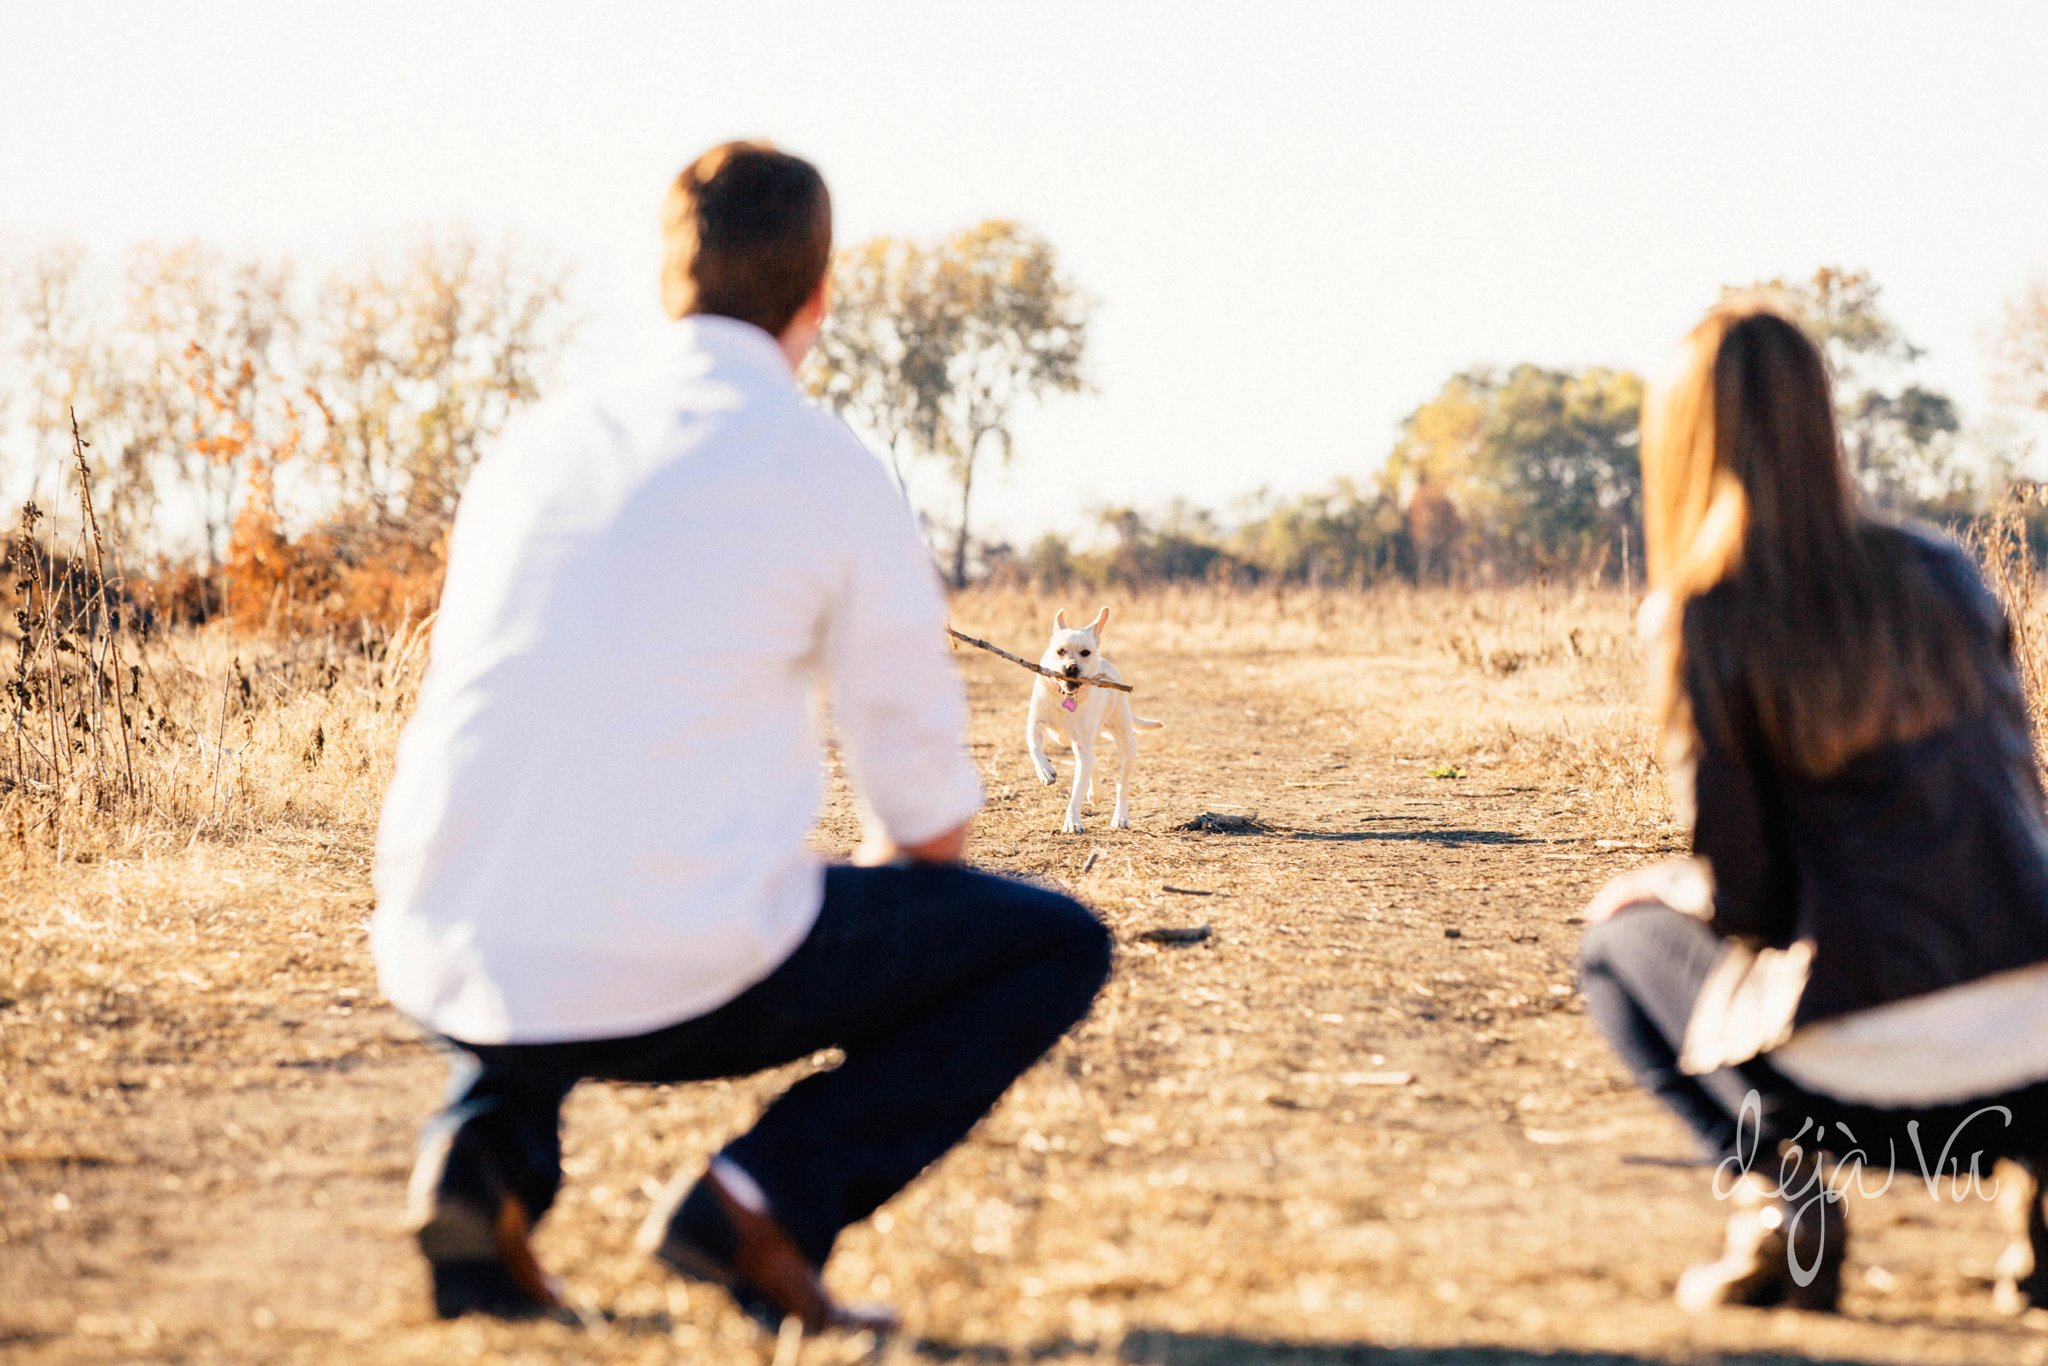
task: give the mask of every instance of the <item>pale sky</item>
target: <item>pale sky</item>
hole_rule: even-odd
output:
[[[573,371],[593,374],[656,329],[655,212],[668,178],[702,147],[733,136],[766,136],[818,162],[833,187],[842,242],[887,232],[933,236],[993,215],[1018,217],[1050,238],[1099,305],[1090,371],[1098,392],[1056,402],[1022,424],[1014,473],[979,498],[980,521],[1016,536],[1076,524],[1094,503],[1222,502],[1260,485],[1297,492],[1376,468],[1400,420],[1454,371],[1479,363],[1654,367],[1722,284],[1840,264],[1873,270],[1896,320],[1929,352],[1921,377],[1951,391],[1971,422],[1990,418],[1986,338],[2008,296],[2048,269],[2048,6],[2034,4],[1238,3],[556,3],[7,3],[0,5],[0,242],[67,234],[110,254],[137,240],[200,235],[319,261],[417,225],[454,221],[551,245],[573,260],[587,325]]]

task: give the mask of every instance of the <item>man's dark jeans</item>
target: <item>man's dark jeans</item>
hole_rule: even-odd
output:
[[[1085,1013],[1110,972],[1111,937],[1091,912],[1061,894],[951,865],[827,870],[822,911],[808,938],[768,977],[708,1014],[639,1036],[559,1043],[455,1046],[449,1104],[427,1128],[428,1144],[452,1138],[440,1190],[473,1194],[496,1187],[516,1196],[536,1222],[553,1201],[560,1185],[559,1109],[581,1079],[670,1084],[750,1074],[838,1047],[845,1061],[797,1082],[722,1153],[759,1183],[775,1214],[814,1263],[822,1265],[841,1229],[871,1213],[968,1133],[1010,1085]]]
[[[1974,1160],[1985,1176],[1996,1156],[2033,1157],[2048,1152],[2048,1082],[1960,1103],[1923,1107],[1884,1108],[1854,1104],[1802,1089],[1763,1059],[1697,1077],[1680,1071],[1678,1060],[1693,1005],[1722,949],[1722,941],[1704,921],[1665,906],[1644,906],[1624,910],[1586,932],[1581,951],[1581,989],[1594,1022],[1641,1085],[1659,1098],[1692,1131],[1707,1162],[1735,1158],[1769,1176],[1777,1173],[1776,1143],[1790,1139],[1871,1168],[1934,1173],[1956,1167],[1967,1177]]]

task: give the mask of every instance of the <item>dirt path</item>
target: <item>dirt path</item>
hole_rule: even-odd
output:
[[[1917,1183],[1851,1209],[1856,1241],[1846,1315],[1731,1314],[1693,1321],[1666,1304],[1671,1278],[1718,1236],[1709,1173],[1667,1165],[1684,1150],[1677,1130],[1622,1083],[1571,991],[1576,906],[1604,876],[1654,854],[1667,834],[1639,816],[1621,820],[1561,739],[1617,723],[1615,698],[1571,674],[1497,676],[1443,652],[1280,654],[1144,638],[1122,661],[1148,711],[1169,720],[1140,771],[1135,832],[1054,835],[1063,794],[1032,782],[1018,743],[1024,676],[990,659],[968,660],[992,804],[978,848],[986,863],[1067,883],[1100,904],[1123,946],[1117,979],[1092,1020],[1027,1079],[964,1148],[847,1242],[832,1274],[850,1295],[885,1294],[905,1307],[918,1339],[893,1348],[896,1360],[1632,1366],[1653,1362],[1988,1363],[2048,1361],[2048,1332],[1991,1318],[1986,1285],[1998,1246],[1988,1205],[1933,1200]],[[0,1358],[23,1361],[768,1360],[774,1350],[723,1307],[656,1278],[627,1249],[653,1183],[713,1150],[776,1083],[578,1092],[567,1120],[570,1187],[541,1244],[593,1321],[585,1329],[430,1323],[398,1217],[411,1134],[439,1086],[439,1065],[375,995],[363,945],[368,831],[296,831],[271,847],[185,852],[20,881],[34,930],[13,1000],[0,1007]],[[1257,812],[1270,834],[1173,834],[1172,822],[1224,809]],[[1202,925],[1212,937],[1190,948],[1152,945],[1144,930]],[[804,1361],[851,1360],[860,1344],[818,1344]]]

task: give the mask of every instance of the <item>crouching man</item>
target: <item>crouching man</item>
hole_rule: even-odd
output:
[[[719,1284],[764,1321],[796,1316],[809,1331],[872,1322],[832,1300],[820,1275],[835,1240],[944,1154],[1087,1009],[1109,973],[1109,937],[1093,915],[1068,898],[960,866],[981,785],[964,749],[965,699],[943,645],[944,603],[909,512],[878,464],[838,423],[803,403],[793,375],[825,319],[832,219],[826,186],[810,164],[757,143],[711,150],[680,175],[666,200],[663,299],[674,325],[638,368],[532,410],[477,467],[455,524],[432,656],[382,816],[372,944],[384,992],[450,1048],[455,1072],[446,1105],[428,1126],[412,1188],[416,1226],[439,1314],[546,1315],[560,1306],[527,1241],[560,1187],[559,1109],[581,1079],[664,1084],[748,1074],[838,1047],[844,1063],[798,1081],[700,1174],[683,1173],[650,1218],[644,1242],[674,1272]],[[824,866],[806,848],[824,793],[813,691],[829,691],[849,775],[892,843],[875,867]]]

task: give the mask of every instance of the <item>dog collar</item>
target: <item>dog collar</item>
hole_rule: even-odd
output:
[[[1077,698],[1073,695],[1069,695],[1062,699],[1061,705],[1063,709],[1072,712],[1077,710]]]

